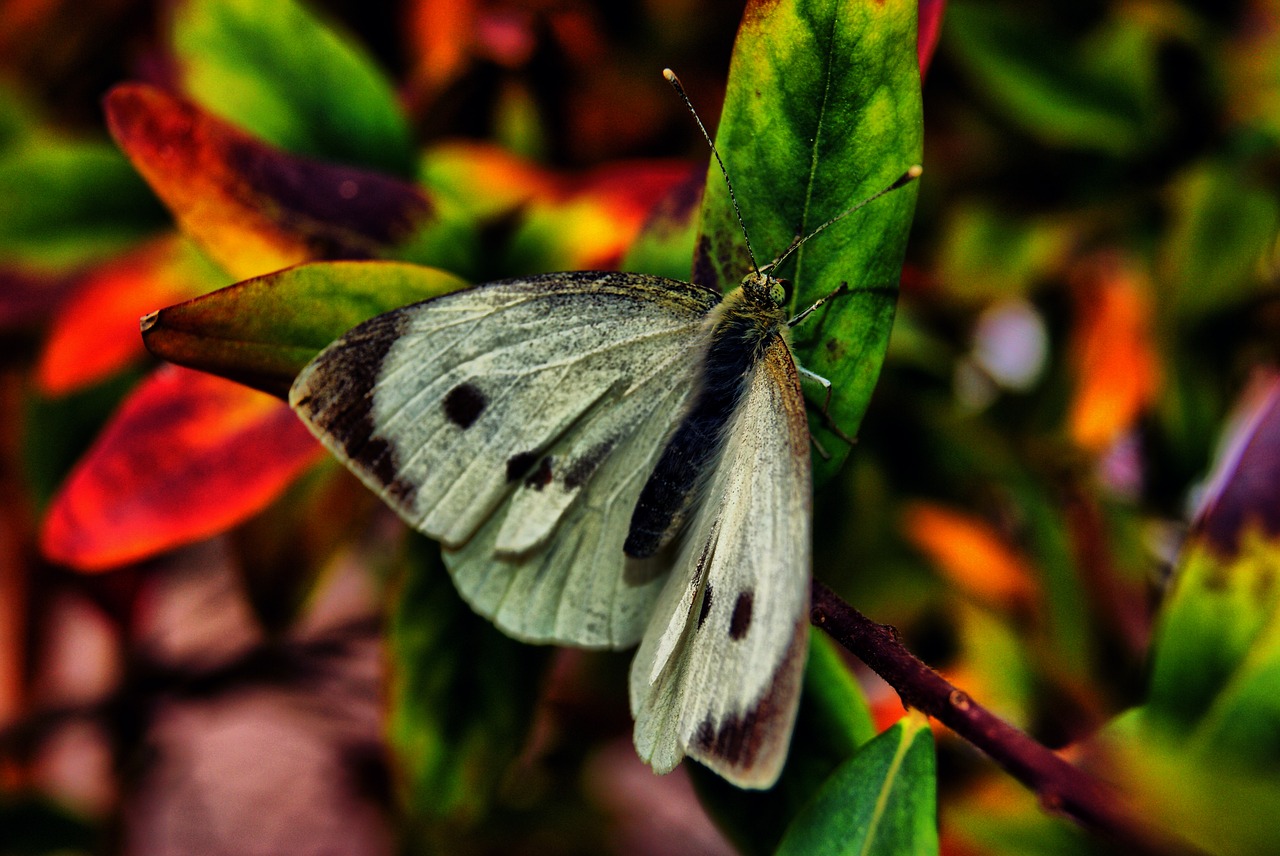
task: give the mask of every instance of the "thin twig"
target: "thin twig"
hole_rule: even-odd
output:
[[[1062,509],[1086,595],[1104,628],[1122,646],[1128,665],[1142,663],[1151,633],[1152,613],[1138,589],[1125,585],[1112,557],[1113,552],[1109,544],[1105,521],[1095,491],[1086,489],[1079,478],[1062,479],[1066,485],[1062,499]]]
[[[1077,767],[989,711],[940,676],[904,647],[895,628],[871,621],[821,583],[814,580],[811,621],[866,664],[896,690],[904,704],[932,716],[987,755],[1013,777],[1033,790],[1046,810],[1063,815],[1119,845],[1127,853],[1155,856],[1187,856],[1201,852],[1165,832],[1149,826],[1124,808],[1122,794]]]

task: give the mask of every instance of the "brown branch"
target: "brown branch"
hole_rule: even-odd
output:
[[[1103,514],[1095,492],[1085,488],[1080,479],[1069,476],[1062,480],[1066,485],[1062,501],[1062,510],[1086,595],[1103,628],[1121,644],[1128,664],[1139,664],[1143,661],[1151,633],[1152,612],[1138,587],[1125,586],[1115,564]]]
[[[906,649],[895,628],[871,621],[821,583],[814,580],[811,621],[866,664],[896,690],[905,705],[932,716],[988,756],[1013,777],[1035,792],[1045,810],[1063,815],[1119,845],[1127,853],[1155,856],[1187,856],[1201,852],[1164,831],[1152,828],[1124,808],[1121,793],[1077,767],[989,711],[940,676]]]

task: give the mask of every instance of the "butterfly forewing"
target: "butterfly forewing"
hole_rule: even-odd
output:
[[[630,516],[646,472],[683,409],[695,381],[687,363],[704,346],[706,314],[720,301],[716,292],[686,283],[635,274],[576,272],[496,282],[402,308],[360,325],[321,353],[296,379],[289,401],[317,436],[415,528],[444,543],[447,561],[465,597],[507,631],[522,638],[600,646],[633,644],[655,587],[636,562],[629,569],[622,548],[627,528],[613,519]],[[571,593],[583,599],[573,606],[582,616],[560,615],[551,606]],[[513,593],[532,599],[513,609]],[[608,580],[583,579],[588,570]]]
[[[482,613],[494,617],[496,623],[519,637],[535,641],[571,639],[582,645],[621,647],[633,644],[643,631],[667,568],[658,559],[640,560],[626,558],[622,549],[632,509],[674,420],[683,407],[689,386],[669,383],[662,388],[639,392],[617,411],[629,420],[601,419],[605,426],[629,427],[631,434],[606,455],[592,474],[591,487],[563,516],[554,538],[544,539],[537,548],[516,558],[505,558],[499,546],[503,533],[514,525],[523,528],[526,503],[519,502],[527,485],[462,548],[443,553],[461,594]],[[555,461],[558,450],[553,449],[549,456]],[[580,460],[594,462],[594,454]]]
[[[673,768],[686,753],[742,787],[764,788],[774,784],[784,761],[797,708],[807,647],[811,522],[809,438],[804,405],[794,362],[782,337],[771,340],[750,376],[725,433],[725,443],[672,576],[666,584],[631,670],[631,692],[637,749],[660,773]]]

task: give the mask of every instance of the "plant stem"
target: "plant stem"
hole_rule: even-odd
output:
[[[891,685],[906,705],[933,717],[994,760],[1003,769],[1034,792],[1047,811],[1060,814],[1111,840],[1127,853],[1157,856],[1200,853],[1194,847],[1142,822],[1123,806],[1122,797],[1115,789],[1074,766],[1020,730],[993,714],[939,675],[905,648],[896,629],[870,620],[817,580],[813,581],[811,622],[828,634]]]

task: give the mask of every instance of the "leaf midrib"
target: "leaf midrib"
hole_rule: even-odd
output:
[[[868,824],[868,833],[859,852],[859,856],[868,856],[873,843],[876,839],[879,824],[884,814],[893,785],[907,753],[921,727],[917,722],[904,722],[902,739],[888,768],[878,795],[875,807]]]
[[[820,140],[823,132],[832,84],[832,56],[841,13],[843,6],[838,4],[831,19],[826,41],[826,48],[823,52],[823,92],[811,144],[810,168],[805,191],[805,199],[801,220],[801,231],[803,235],[808,233],[812,200],[819,160]],[[801,247],[796,254],[795,267],[795,278],[797,283],[802,283],[805,252],[805,248]]]

